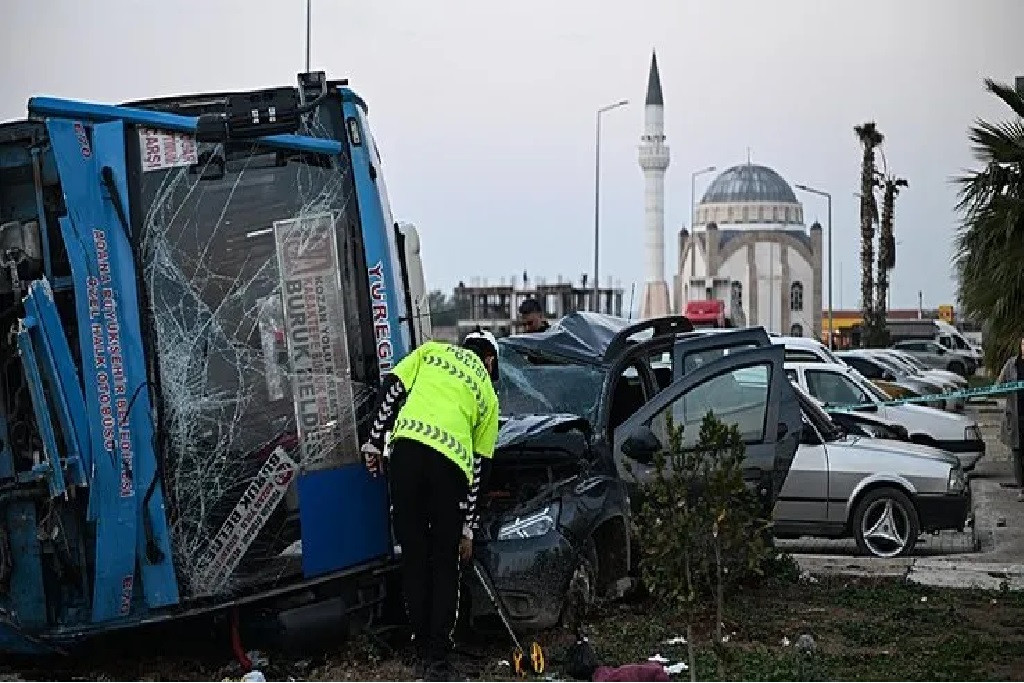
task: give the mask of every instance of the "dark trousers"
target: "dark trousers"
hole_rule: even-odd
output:
[[[405,604],[419,655],[430,660],[445,659],[453,648],[453,634],[458,611],[460,576],[459,544],[465,515],[460,506],[467,496],[468,483],[464,472],[446,456],[413,440],[400,439],[393,443],[390,468],[394,526],[397,539],[402,548],[401,571]]]
[[[1011,452],[1015,482],[1018,487],[1024,487],[1024,449],[1020,448],[1014,448]]]

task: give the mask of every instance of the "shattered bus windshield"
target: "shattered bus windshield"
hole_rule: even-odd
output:
[[[147,168],[147,131],[140,131],[140,219],[139,251],[150,316],[149,342],[157,363],[151,368],[160,422],[158,449],[163,461],[178,570],[196,591],[221,588],[196,585],[210,581],[210,542],[252,482],[271,466],[310,470],[353,462],[357,452],[356,415],[372,395],[371,387],[350,366],[350,357],[359,356],[360,298],[354,273],[366,273],[354,255],[362,249],[351,243],[359,227],[348,216],[355,203],[350,171],[325,156],[263,148],[252,143],[198,144],[192,165]],[[253,566],[274,556],[299,537],[292,504],[279,506],[252,548]]]

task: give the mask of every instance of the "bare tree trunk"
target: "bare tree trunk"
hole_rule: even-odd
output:
[[[873,247],[874,235],[874,226],[877,221],[877,207],[874,192],[877,183],[875,163],[875,148],[885,139],[877,130],[873,121],[855,127],[855,132],[863,145],[860,202],[861,244],[861,303],[865,341],[871,345],[877,336],[878,322],[873,303],[874,285],[874,251]]]
[[[714,541],[716,564],[716,635],[717,643],[721,644],[723,640],[724,599],[723,582],[722,583],[721,550],[719,536],[716,533]]]
[[[891,178],[886,178],[884,186],[883,203],[881,212],[875,300],[875,316],[878,323],[884,329],[887,316],[887,297],[890,255],[889,254],[892,238],[892,216],[895,193],[895,186]]]
[[[695,656],[693,644],[693,639],[692,626],[688,622],[686,630],[686,634],[688,653],[690,676],[691,682],[695,683],[697,679],[696,675]]]
[[[881,341],[887,342],[888,335],[885,330],[884,326],[886,319],[888,300],[889,272],[895,267],[894,203],[900,187],[906,187],[908,184],[906,180],[890,176],[884,180],[884,190],[880,224],[878,267],[878,279],[876,293],[876,317],[882,327],[879,333],[882,337]]]

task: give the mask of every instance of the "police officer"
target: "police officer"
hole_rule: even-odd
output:
[[[487,476],[498,433],[498,400],[492,383],[498,378],[498,345],[491,332],[478,330],[467,335],[461,346],[435,341],[426,342],[398,363],[384,379],[379,407],[368,441],[362,448],[365,466],[376,477],[386,432],[390,432],[390,473],[394,529],[402,550],[402,580],[404,596],[422,674],[437,680],[451,680],[450,655],[459,602],[460,560],[467,563],[471,557],[473,532],[476,522],[476,499],[482,482]]]

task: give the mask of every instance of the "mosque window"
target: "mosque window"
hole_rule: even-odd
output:
[[[802,282],[796,281],[790,286],[790,310],[798,312],[803,311],[804,301],[803,302],[804,294]]]
[[[731,286],[732,290],[732,302],[734,307],[738,308],[742,308],[742,289],[743,291],[742,283],[738,281],[733,281]]]

